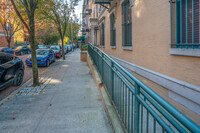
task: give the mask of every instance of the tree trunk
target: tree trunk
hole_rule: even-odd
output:
[[[33,12],[29,20],[30,30],[30,38],[31,52],[32,64],[33,80],[33,85],[35,86],[39,85],[38,72],[37,62],[36,55],[35,39],[35,25],[34,18],[34,14]]]
[[[11,40],[7,41],[8,45],[9,49],[10,47],[10,45],[11,41],[9,41]]]
[[[62,42],[62,50],[63,60],[65,60],[65,57],[64,46],[63,42],[64,38],[61,38]]]

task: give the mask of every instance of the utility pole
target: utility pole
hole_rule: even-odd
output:
[[[74,51],[73,44],[73,35],[72,22],[72,16],[71,19],[71,35],[72,47],[72,51]]]

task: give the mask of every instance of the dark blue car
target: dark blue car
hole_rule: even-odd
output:
[[[55,62],[55,54],[53,50],[47,49],[37,49],[36,51],[37,65],[40,66],[48,66],[53,62]],[[31,55],[29,55],[26,60],[26,62],[25,60],[27,66],[32,66],[32,60]]]
[[[2,47],[4,48],[0,48],[0,52],[12,54],[14,54],[14,50],[8,47]]]
[[[14,50],[16,55],[18,55],[29,54],[30,52],[29,48],[26,46],[18,46],[18,47],[14,49],[16,50]]]

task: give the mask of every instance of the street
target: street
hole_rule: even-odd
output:
[[[32,68],[25,65],[25,61],[28,55],[29,54],[27,54],[18,56],[19,57],[23,60],[25,67],[24,76],[23,83],[20,85],[22,85],[27,81],[32,78]],[[0,91],[0,101],[4,98],[6,97],[11,93],[17,89],[21,87],[20,86],[14,87],[16,86],[11,86],[9,87],[4,89]],[[38,69],[39,73],[46,69],[48,67],[38,67]]]

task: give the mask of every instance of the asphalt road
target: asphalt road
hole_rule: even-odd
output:
[[[16,87],[12,86],[9,87],[4,89],[5,90],[0,91],[0,100],[1,100],[6,97],[11,93],[20,87],[21,86]],[[24,77],[22,85],[27,81],[32,78],[32,68],[25,65]],[[28,55],[28,54],[25,55],[19,56],[17,57],[19,57],[23,60],[24,64],[26,59]],[[39,67],[38,70],[39,68],[39,73],[46,69],[48,67]]]

